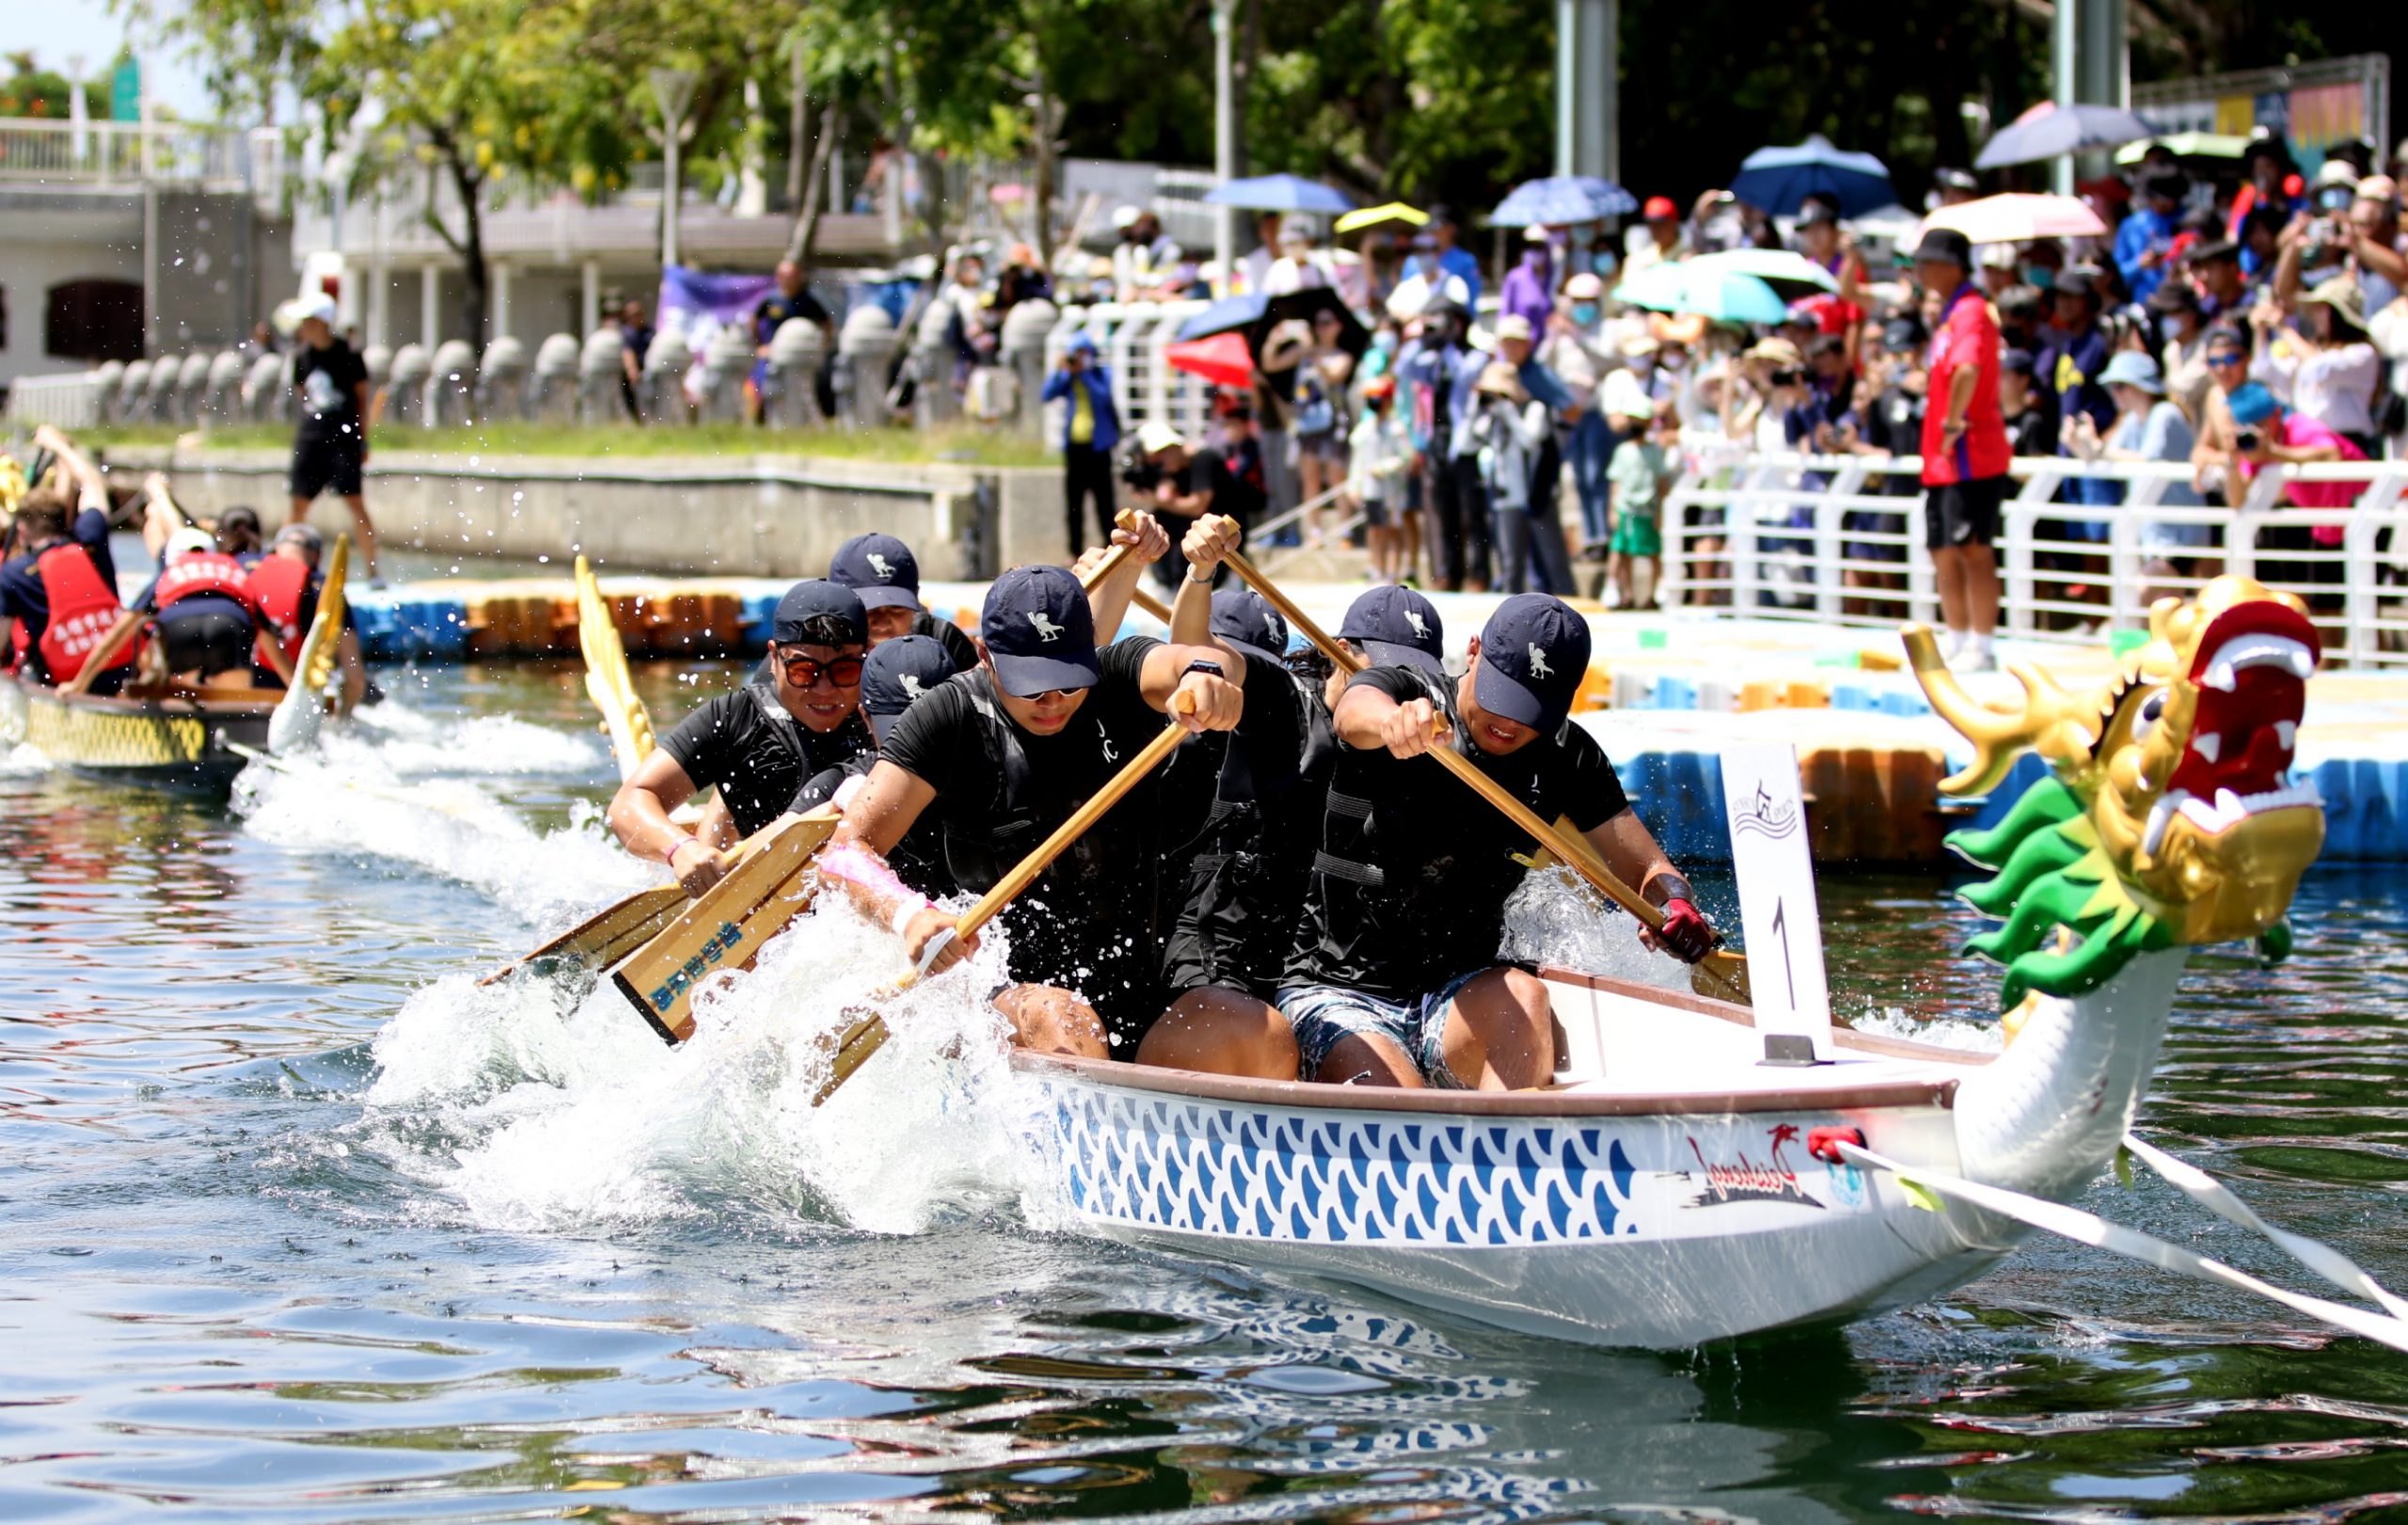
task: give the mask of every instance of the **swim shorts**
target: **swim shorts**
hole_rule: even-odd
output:
[[[1457,976],[1428,995],[1400,1003],[1339,987],[1310,985],[1287,986],[1277,993],[1276,1006],[1293,1026],[1301,1056],[1300,1077],[1311,1080],[1336,1045],[1349,1035],[1383,1036],[1402,1049],[1434,1088],[1465,1089],[1444,1063],[1443,1040],[1447,1009],[1463,989],[1489,969],[1485,967]]]

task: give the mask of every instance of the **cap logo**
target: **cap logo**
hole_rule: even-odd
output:
[[[910,699],[916,700],[924,694],[924,689],[916,675],[906,673],[898,675],[900,686]]]
[[[1409,609],[1404,612],[1404,617],[1416,635],[1426,640],[1430,633],[1425,621],[1418,612]]]
[[[1555,675],[1543,649],[1534,643],[1528,643],[1526,648],[1529,675],[1535,679],[1546,679]]]
[[[1047,612],[1041,610],[1029,612],[1027,618],[1031,627],[1038,634],[1042,642],[1050,643],[1058,640],[1064,632],[1063,628],[1055,624]]]
[[[878,578],[882,581],[891,581],[895,574],[892,564],[881,554],[874,552],[865,552],[865,559]]]

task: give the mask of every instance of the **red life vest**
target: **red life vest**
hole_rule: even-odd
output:
[[[155,590],[155,607],[162,613],[181,599],[204,594],[221,595],[237,600],[256,621],[264,623],[264,617],[244,567],[232,557],[217,551],[194,551],[182,554],[159,576]]]
[[[36,562],[49,607],[48,621],[38,643],[52,682],[61,686],[79,676],[87,657],[98,647],[124,612],[114,591],[102,578],[91,557],[82,546],[69,541],[42,552]],[[135,645],[130,642],[104,671],[133,664]]]
[[[22,620],[11,618],[10,623],[10,648],[6,667],[10,674],[18,673],[23,667],[25,657],[32,647],[30,633]]]
[[[288,664],[297,662],[308,633],[298,617],[312,576],[311,568],[297,559],[272,554],[251,568],[247,575],[248,585],[267,626],[258,636],[261,665],[273,667],[267,657],[267,644],[272,638],[282,647]]]

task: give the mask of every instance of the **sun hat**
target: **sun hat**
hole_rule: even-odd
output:
[[[1505,313],[1497,319],[1495,328],[1495,338],[1500,341],[1511,339],[1527,342],[1534,340],[1535,332],[1530,320],[1522,313]]]
[[[2300,295],[2297,300],[2303,305],[2319,304],[2330,308],[2337,320],[2362,335],[2367,332],[2367,318],[2362,292],[2355,278],[2346,274],[2329,278]]]
[[[1490,363],[1481,373],[1476,384],[1475,390],[1481,393],[1518,400],[1524,393],[1516,367],[1507,361],[1497,360]]]
[[[1166,421],[1157,420],[1148,421],[1139,428],[1137,437],[1140,450],[1143,453],[1150,455],[1171,448],[1184,446],[1185,440],[1180,430]]]
[[[1604,281],[1592,272],[1583,272],[1571,277],[1564,286],[1562,294],[1575,301],[1601,299],[1605,293]]]
[[[2257,425],[2277,412],[2277,401],[2272,391],[2262,384],[2253,381],[2232,390],[2226,397],[2227,408],[2236,423],[2245,427]]]
[[[2144,353],[2128,350],[2114,355],[2099,375],[2099,383],[2105,386],[2128,385],[2152,395],[2162,395],[2164,388],[2158,361]]]
[[[1115,209],[1111,217],[1112,224],[1116,230],[1124,230],[1139,220],[1143,214],[1140,208],[1133,204],[1124,204]]]
[[[1932,261],[1950,262],[1962,269],[1970,269],[1972,265],[1971,243],[1962,231],[1946,228],[1932,228],[1925,230],[1913,255],[1916,262]]]

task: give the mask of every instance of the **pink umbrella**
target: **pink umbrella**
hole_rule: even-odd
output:
[[[1925,220],[1925,229],[1946,228],[1960,231],[1973,244],[2019,242],[2049,237],[2098,236],[2107,231],[2104,222],[2080,199],[2051,194],[2007,193],[1938,209]]]

